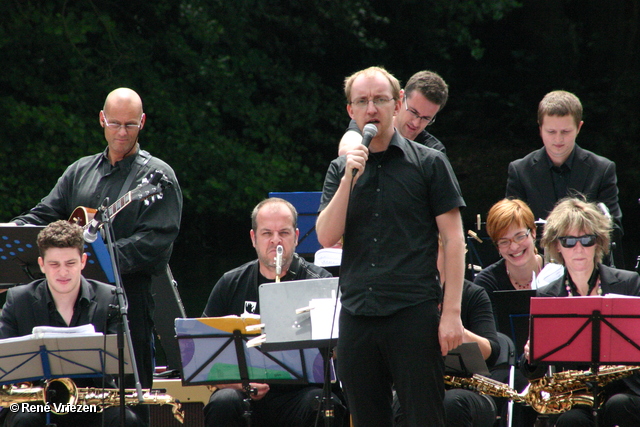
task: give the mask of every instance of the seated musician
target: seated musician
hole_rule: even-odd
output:
[[[35,326],[75,327],[92,323],[96,332],[117,333],[117,298],[114,287],[100,282],[84,278],[81,273],[86,263],[87,256],[84,252],[83,230],[80,226],[61,220],[50,224],[38,233],[37,242],[40,254],[38,261],[41,270],[46,277],[24,285],[17,286],[8,290],[5,304],[0,315],[0,339],[29,335]],[[102,413],[71,413],[64,415],[51,414],[51,423],[55,423],[58,427],[98,425],[119,426],[120,408],[111,406]],[[46,412],[21,412],[3,408],[4,426],[42,426],[46,424]],[[108,377],[95,379],[79,379],[75,382],[78,387],[104,387],[116,390],[115,385]],[[126,408],[126,426],[144,426],[129,408]]]
[[[245,312],[259,314],[258,287],[264,283],[271,283],[277,279],[283,281],[331,277],[327,271],[306,261],[294,252],[298,242],[297,215],[296,208],[284,199],[270,198],[262,201],[254,208],[251,215],[252,225],[250,236],[258,258],[225,273],[213,288],[202,317],[217,317],[229,315],[241,315]],[[318,411],[322,397],[322,389],[314,385],[299,385],[251,383],[256,392],[249,395],[251,408],[244,407],[246,395],[240,383],[218,385],[204,409],[206,426],[247,426],[247,421],[242,415],[250,409],[252,426],[314,426],[319,415]],[[333,425],[341,426],[343,422],[344,407],[334,394],[333,401],[335,413]],[[280,276],[277,276],[276,249],[280,244],[283,248]]]
[[[601,264],[601,259],[608,253],[612,226],[610,219],[603,215],[594,203],[588,203],[579,198],[565,198],[559,202],[548,216],[543,235],[542,244],[552,259],[564,266],[565,271],[564,276],[539,289],[536,296],[551,297],[594,296],[612,293],[633,296],[640,296],[640,277],[637,273],[613,268]],[[598,424],[602,426],[618,426],[623,427],[640,425],[640,376],[635,374],[626,378],[613,381],[604,387],[604,397],[601,401]],[[561,414],[557,419],[555,426],[591,426],[596,424],[590,407],[585,405],[575,405],[567,412]],[[526,361],[522,366],[522,371],[531,378],[541,377],[546,369],[544,365],[532,366],[529,356],[529,342],[524,348]],[[567,369],[588,369],[588,366],[563,366],[556,371]]]
[[[487,216],[486,229],[489,236],[497,248],[501,258],[500,260],[480,271],[474,280],[476,284],[485,288],[491,299],[494,291],[508,290],[531,289],[532,273],[538,274],[543,266],[543,258],[538,253],[535,245],[536,237],[536,227],[534,221],[534,215],[526,203],[517,199],[503,199],[492,206]],[[498,309],[494,305],[494,312]]]
[[[499,260],[480,271],[474,279],[474,283],[484,288],[491,299],[493,311],[496,318],[496,324],[500,327],[497,321],[500,308],[495,302],[494,291],[531,289],[532,273],[538,274],[543,266],[543,257],[537,253],[536,244],[536,226],[533,213],[526,203],[517,199],[502,199],[493,205],[488,212],[486,223],[487,233],[496,247],[500,256]],[[538,415],[528,407],[518,404],[514,407],[513,418],[513,425],[532,426]],[[518,391],[522,391],[528,384],[527,379],[517,370],[513,385]],[[495,374],[494,379],[501,381],[508,381],[508,371],[504,371],[502,378]],[[516,350],[518,355],[522,352],[521,348]],[[527,338],[522,336],[523,341]]]
[[[500,349],[496,328],[490,301],[485,290],[479,286],[465,280],[463,287],[461,307],[461,317],[464,328],[464,342],[477,342],[488,367],[492,367],[499,355]],[[460,388],[450,388],[445,391],[444,403],[446,418],[446,426],[451,427],[492,427],[496,421],[497,411],[496,404],[492,397],[469,390]],[[397,395],[393,395],[394,427],[402,427],[406,425]],[[444,259],[441,240],[439,238],[439,247],[437,265],[441,283],[445,285]]]

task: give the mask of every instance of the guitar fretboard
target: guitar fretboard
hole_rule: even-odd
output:
[[[113,204],[108,208],[108,212],[109,218],[113,218],[116,214],[130,203],[131,203],[131,192],[129,192],[119,199]]]

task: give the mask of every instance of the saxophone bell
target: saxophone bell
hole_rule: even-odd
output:
[[[51,408],[60,407],[64,407],[67,405],[74,405],[77,403],[78,395],[78,389],[74,381],[69,378],[60,378],[58,379],[53,379],[48,381],[43,389],[43,399]],[[66,412],[57,412],[53,411],[51,412],[57,415],[64,415]]]

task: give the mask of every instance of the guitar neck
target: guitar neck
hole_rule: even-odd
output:
[[[132,201],[131,194],[131,190],[123,196],[114,203],[107,208],[107,212],[109,219],[111,219]]]

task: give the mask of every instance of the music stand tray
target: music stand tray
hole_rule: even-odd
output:
[[[0,230],[0,289],[30,282],[43,277],[38,264],[39,251],[37,245],[37,235],[45,226],[26,225],[22,226],[12,225],[1,225]],[[84,277],[107,283],[114,283],[114,277],[108,252],[99,233],[98,238],[91,246],[85,244],[85,251],[87,255],[87,262],[83,273]]]
[[[49,337],[45,334],[40,338],[31,335],[0,340],[0,385],[46,379],[68,377],[72,378],[95,377],[118,373],[118,357],[117,334],[105,335],[100,334],[75,336],[71,335]],[[126,373],[132,373],[131,364],[128,351],[125,351],[125,365]]]
[[[467,377],[477,374],[488,377],[490,376],[490,372],[483,357],[477,342],[470,342],[462,344],[449,352],[445,358],[445,374],[454,376]]]
[[[536,297],[531,299],[531,327],[530,336],[531,357],[534,362],[612,364],[640,364],[640,298],[610,294],[605,296],[565,297]]]
[[[176,333],[180,349],[182,385],[203,385],[229,383],[263,382],[296,384],[323,383],[323,358],[319,350],[314,348],[266,352],[259,348],[246,346],[247,341],[256,335],[246,332],[246,326],[260,323],[259,319],[231,316],[225,317],[182,319],[175,319]]]

